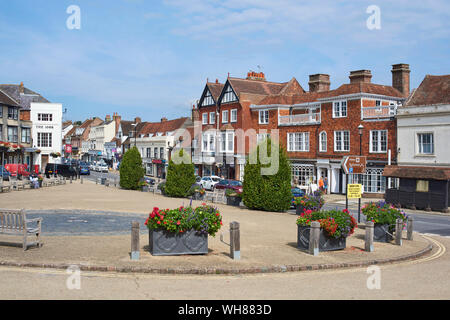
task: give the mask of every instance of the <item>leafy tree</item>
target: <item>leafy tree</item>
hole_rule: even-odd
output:
[[[133,147],[125,153],[121,162],[120,169],[120,184],[121,188],[129,190],[135,190],[139,189],[141,179],[143,178],[145,171],[142,165],[142,161],[141,156],[137,148]]]
[[[260,143],[257,147],[253,155],[257,161],[251,164],[248,159],[244,171],[243,196],[244,205],[251,209],[280,212],[287,211],[290,207],[292,198],[291,187],[291,167],[285,151],[281,146],[278,146],[278,170],[269,174],[262,174],[262,169],[269,169],[273,163],[265,164],[260,157],[260,148],[264,146]],[[267,150],[268,158],[271,159],[272,149],[272,141],[269,139],[261,143],[267,143]],[[275,153],[277,148],[273,148]]]
[[[191,187],[195,182],[195,169],[188,155],[184,153],[183,149],[179,150],[178,154],[175,154],[174,158],[169,161],[165,190],[166,195],[173,197],[186,197],[188,194]]]

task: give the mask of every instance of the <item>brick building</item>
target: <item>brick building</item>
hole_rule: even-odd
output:
[[[384,193],[386,186],[386,180],[382,175],[384,167],[390,162],[395,163],[397,155],[396,128],[396,111],[409,95],[409,64],[397,64],[392,66],[392,86],[373,84],[371,70],[360,70],[349,72],[350,83],[341,85],[336,89],[330,91],[330,76],[325,74],[317,74],[309,76],[309,91],[305,91],[294,77],[290,82],[278,83],[267,81],[263,73],[249,72],[246,79],[228,77],[224,84],[207,82],[197,107],[193,109],[193,119],[199,123],[193,137],[194,155],[193,160],[198,170],[199,175],[215,174],[242,180],[245,160],[250,150],[250,140],[261,141],[269,135],[274,140],[277,133],[281,145],[285,148],[292,165],[292,177],[293,183],[306,187],[321,176],[329,178],[329,193],[345,193],[346,178],[341,167],[341,162],[344,156],[361,154],[367,156],[368,162],[366,174],[361,177],[348,177],[353,181],[361,179],[367,193]],[[241,139],[237,129],[243,129],[245,146],[239,147]],[[363,126],[360,149],[360,137],[358,127]]]

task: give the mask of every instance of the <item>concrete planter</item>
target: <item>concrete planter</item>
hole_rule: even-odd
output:
[[[389,242],[393,241],[393,236],[392,236],[386,232],[389,232],[389,225],[387,224],[382,224],[376,223],[374,226],[374,241],[379,242]]]
[[[152,255],[157,256],[185,255],[190,254],[208,254],[208,234],[201,234],[195,230],[190,230],[180,234],[169,232],[165,230],[149,230],[149,250]]]
[[[227,199],[227,205],[236,206],[238,206],[239,207],[242,200],[241,197],[228,196]]]
[[[346,248],[346,237],[343,237],[336,239],[328,236],[326,232],[322,229],[320,229],[319,246],[319,251],[331,251],[342,250]],[[297,248],[304,250],[308,250],[309,248],[310,227],[304,226],[298,226],[298,237]]]

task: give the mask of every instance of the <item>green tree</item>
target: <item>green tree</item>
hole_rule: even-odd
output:
[[[174,158],[169,161],[165,190],[166,195],[173,197],[186,197],[191,187],[195,182],[195,169],[188,155],[184,153],[183,149],[180,149],[177,155],[176,153]]]
[[[139,189],[139,184],[144,175],[145,171],[142,165],[142,161],[141,156],[137,148],[133,147],[127,151],[124,155],[120,165],[120,184],[121,188],[129,190],[135,190]]]
[[[278,159],[278,167],[276,171],[269,174],[262,174],[262,170],[270,167],[274,165],[273,163],[265,163],[260,157],[260,150],[263,146],[262,144],[258,145],[253,155],[257,163],[251,163],[248,159],[244,170],[243,195],[243,201],[246,206],[251,209],[280,212],[287,211],[290,207],[292,198],[291,185],[291,167],[285,151],[279,144],[277,148],[272,148],[272,141],[269,139],[261,143],[267,143],[267,149],[268,159],[272,158],[272,149],[279,154],[273,157]]]

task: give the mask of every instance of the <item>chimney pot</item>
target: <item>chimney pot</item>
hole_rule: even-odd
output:
[[[136,117],[135,119],[135,123],[141,123],[141,118],[140,117]]]

